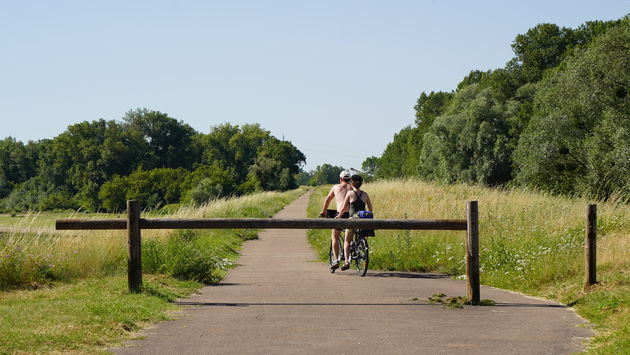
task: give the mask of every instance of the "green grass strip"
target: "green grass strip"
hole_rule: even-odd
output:
[[[63,284],[31,291],[18,291],[0,294],[0,353],[35,353],[76,351],[78,352],[103,350],[109,346],[121,343],[147,323],[170,319],[173,315],[169,312],[178,308],[169,301],[189,295],[200,287],[200,283],[188,281],[179,281],[166,276],[147,275],[144,280],[145,292],[140,294],[130,294],[127,289],[127,278],[122,276],[85,280],[72,284]]]

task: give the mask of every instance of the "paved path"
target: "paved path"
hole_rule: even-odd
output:
[[[465,295],[465,283],[437,275],[370,271],[364,279],[349,271],[330,274],[326,264],[315,261],[316,257],[307,243],[305,230],[267,230],[259,234],[260,239],[245,243],[238,266],[219,285],[205,287],[200,294],[180,302],[185,308],[179,319],[158,324],[155,328],[144,330],[147,339],[131,341],[123,348],[112,349],[119,354],[421,354],[564,354],[579,351],[581,340],[590,335],[590,330],[576,325],[583,323],[571,310],[557,304],[483,286],[481,297],[496,300],[497,306],[474,307],[468,306],[463,309],[444,309],[424,301],[412,301],[413,297],[426,300],[436,292],[458,297]],[[277,218],[304,218],[308,196],[304,196],[277,214]]]

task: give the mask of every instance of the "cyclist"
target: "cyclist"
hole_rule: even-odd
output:
[[[339,176],[339,184],[334,185],[331,189],[324,202],[320,216],[327,216],[327,210],[329,205],[333,198],[335,199],[337,208],[341,207],[348,192],[352,190],[352,189],[349,183],[351,178],[350,172],[343,170]],[[339,267],[339,237],[341,229],[333,229],[331,233],[332,244],[332,248],[334,255],[335,262],[331,265],[331,269],[334,270]],[[349,218],[349,213],[341,214],[338,213],[335,217],[345,218]]]
[[[350,183],[352,190],[347,193],[339,211],[338,214],[342,214],[348,211],[350,216],[352,216],[362,210],[366,210],[366,205],[368,211],[372,211],[372,204],[368,194],[360,189],[363,179],[361,175],[352,175]],[[354,230],[348,229],[345,234],[344,247],[345,262],[341,269],[346,271],[349,267],[350,243],[353,237]],[[339,219],[339,216],[335,217]]]

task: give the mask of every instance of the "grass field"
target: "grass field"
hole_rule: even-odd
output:
[[[590,201],[584,199],[559,197],[519,190],[502,190],[463,185],[434,185],[415,180],[398,180],[372,183],[364,186],[373,201],[375,218],[444,219],[465,219],[465,207],[468,200],[479,200],[480,226],[480,259],[482,284],[508,289],[556,300],[573,306],[579,314],[593,322],[598,333],[591,343],[592,353],[630,353],[630,206],[614,202],[598,203],[598,277],[600,283],[583,293],[585,207]],[[465,232],[435,231],[377,231],[377,237],[370,239],[370,269],[442,272],[462,279],[465,272],[464,245]],[[330,231],[309,231],[309,239],[324,261],[328,256]],[[311,218],[318,214],[328,188],[320,188],[312,195],[308,213]]]
[[[0,231],[23,231],[32,232],[53,231],[55,226],[55,220],[61,218],[124,218],[125,216],[119,214],[85,213],[71,211],[45,212],[26,211],[28,212],[18,213],[14,215],[8,214],[0,214]]]
[[[94,353],[122,342],[130,337],[145,324],[170,318],[175,307],[168,301],[189,295],[206,283],[217,282],[234,263],[242,242],[256,237],[256,230],[169,231],[165,230],[142,231],[144,285],[142,294],[131,294],[127,291],[126,268],[127,241],[125,231],[75,231],[51,233],[50,222],[59,217],[66,218],[68,213],[22,217],[17,227],[11,222],[2,221],[11,231],[0,236],[0,353],[56,353],[61,352]],[[295,190],[283,193],[261,193],[228,200],[218,200],[199,207],[189,208],[184,207],[170,213],[169,217],[193,218],[210,217],[270,217],[305,191]],[[102,215],[91,215],[90,217],[113,217]],[[154,212],[147,215],[158,215]]]

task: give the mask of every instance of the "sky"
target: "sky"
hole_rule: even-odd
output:
[[[510,46],[515,36],[542,22],[575,28],[586,21],[619,19],[630,12],[630,0],[461,1],[451,0],[381,1],[359,0],[277,1],[273,0],[227,1],[6,1],[0,1],[0,139],[9,136],[25,142],[58,136],[71,124],[99,119],[120,120],[130,109],[145,108],[163,112],[194,127],[198,132],[209,133],[212,127],[227,122],[240,125],[257,122],[274,136],[291,141],[307,157],[306,171],[325,163],[358,170],[366,157],[380,155],[396,133],[414,122],[414,105],[421,92],[452,91],[469,71],[501,68],[514,56]]]

